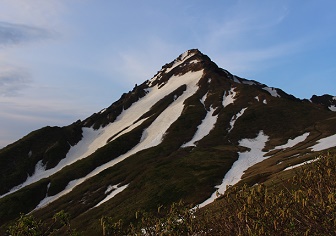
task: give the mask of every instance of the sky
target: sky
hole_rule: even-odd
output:
[[[214,0],[210,1],[198,0],[172,0],[168,1],[154,0],[29,0],[0,0],[0,147],[4,147],[34,130],[47,126],[66,126],[79,119],[83,119],[113,103],[124,93],[132,89],[135,84],[139,84],[153,77],[163,65],[170,62],[188,49],[197,48],[212,59],[219,66],[241,77],[258,81],[272,87],[277,87],[299,98],[310,98],[313,94],[320,95],[327,94],[336,95],[336,0]]]

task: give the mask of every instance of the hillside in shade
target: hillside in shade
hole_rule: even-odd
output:
[[[213,204],[218,194],[224,194],[228,185],[245,184],[249,186],[269,182],[284,172],[309,162],[322,152],[336,147],[336,97],[331,95],[315,96],[310,99],[301,100],[279,89],[233,75],[228,71],[220,68],[205,55],[196,49],[186,51],[170,63],[163,66],[154,77],[135,87],[107,108],[95,113],[83,121],[79,120],[68,126],[62,127],[45,127],[33,132],[0,150],[0,223],[2,230],[22,213],[30,213],[44,221],[51,221],[54,214],[63,210],[71,215],[71,224],[80,229],[87,235],[93,235],[100,230],[100,220],[103,216],[117,220],[122,219],[126,222],[135,221],[134,213],[140,210],[156,211],[159,206],[167,206],[182,199],[187,204],[203,207]]]

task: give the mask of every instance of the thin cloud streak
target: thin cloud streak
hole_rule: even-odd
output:
[[[29,73],[25,70],[21,68],[18,68],[1,65],[0,70],[0,97],[5,97],[9,96],[10,97],[19,95],[20,91],[27,88],[30,84],[31,82],[31,78]]]
[[[45,29],[27,25],[20,24],[16,24],[5,22],[0,22],[0,45],[5,46],[30,42],[38,40],[50,38],[52,37],[52,33],[49,31]]]
[[[66,12],[66,7],[65,3],[70,2],[66,0],[36,0],[32,1],[22,0],[1,0],[0,17],[0,21],[10,22],[14,24],[20,24],[31,25],[40,28],[54,28],[62,24],[61,16]]]
[[[298,53],[303,51],[302,45],[304,45],[306,40],[297,40],[299,41],[288,42],[284,43],[256,49],[250,49],[244,50],[234,49],[229,51],[224,54],[220,55],[216,54],[213,58],[216,62],[223,66],[223,65],[233,72],[241,75],[257,71],[262,71],[268,69],[275,61]]]
[[[144,42],[140,47],[120,48],[116,54],[107,54],[101,57],[101,61],[96,69],[107,72],[116,85],[118,83],[125,85],[132,86],[137,83],[141,83],[152,78],[163,65],[173,60],[186,49],[180,46],[171,44],[160,38],[156,37],[146,36],[150,38]],[[122,82],[119,78],[123,78]]]

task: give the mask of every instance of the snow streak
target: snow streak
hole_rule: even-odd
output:
[[[318,158],[310,160],[309,160],[299,164],[297,164],[293,166],[288,167],[283,170],[284,171],[293,169],[303,165],[311,163],[316,161],[320,159]]]
[[[215,109],[211,107],[206,116],[203,120],[201,124],[197,127],[197,130],[193,138],[188,142],[182,145],[181,147],[196,146],[195,143],[203,138],[210,133],[210,132],[214,127],[217,121],[218,115],[213,116]]]
[[[128,186],[128,184],[123,186],[118,187],[119,184],[113,186],[109,186],[107,190],[106,189],[105,194],[109,193],[104,199],[94,206],[94,208],[97,207],[111,199],[118,194],[125,190]]]
[[[239,153],[239,157],[237,161],[234,162],[230,170],[226,174],[221,184],[215,187],[218,189],[215,193],[213,193],[211,197],[199,205],[199,207],[203,207],[213,202],[217,197],[217,193],[224,193],[228,185],[233,185],[239,182],[245,171],[250,167],[268,158],[263,156],[267,153],[262,151],[265,145],[269,138],[268,136],[264,134],[262,130],[261,130],[258,135],[255,139],[244,139],[239,141],[239,145],[246,147],[250,149],[250,151]]]
[[[303,134],[302,135],[297,137],[293,139],[289,139],[286,144],[279,146],[278,146],[273,149],[284,149],[293,147],[299,143],[304,141],[308,137],[310,133],[308,132]]]
[[[268,92],[274,97],[281,97],[277,92],[277,90],[275,88],[265,87],[261,89],[268,91],[266,92]]]
[[[234,125],[238,118],[243,115],[243,114],[247,108],[243,108],[240,112],[233,116],[230,122],[230,127],[228,131],[228,132],[232,132],[231,131],[234,127]]]

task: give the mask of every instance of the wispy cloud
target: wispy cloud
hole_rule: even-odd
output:
[[[9,23],[7,22],[0,22],[0,45],[7,45],[18,44],[44,39],[51,38],[53,34],[49,31],[45,29],[27,25]]]
[[[60,23],[60,15],[66,11],[64,4],[70,2],[66,0],[36,0],[32,1],[22,0],[1,0],[0,17],[0,21],[7,22],[29,25],[48,27],[52,27],[53,28]]]
[[[160,38],[147,36],[149,40],[146,40],[139,46],[130,47],[129,45],[120,48],[117,54],[109,54],[102,57],[100,65],[102,71],[108,71],[110,74],[112,79],[117,83],[119,82],[123,84],[133,85],[136,83],[140,83],[154,76],[157,71],[166,63],[168,63],[176,58],[179,54],[188,49],[181,46],[166,42],[165,40]],[[119,75],[123,80],[121,81],[114,75]]]
[[[6,66],[1,65],[0,70],[0,96],[4,97],[5,96],[15,96],[19,94],[20,90],[21,90],[27,87],[31,83],[31,79],[29,73],[23,69],[22,68],[18,68]]]
[[[272,63],[276,63],[280,62],[282,58],[299,53],[309,40],[305,35],[300,38],[288,37],[283,37],[283,35],[279,35],[279,28],[284,27],[284,23],[288,20],[289,12],[286,1],[277,3],[271,2],[266,2],[262,5],[242,1],[238,1],[228,7],[220,18],[211,19],[207,21],[207,25],[204,25],[204,31],[198,40],[199,47],[221,66],[239,75],[249,74],[257,70],[262,71],[268,69]]]
[[[281,42],[277,44],[273,44],[268,46],[263,46],[259,48],[250,48],[243,50],[236,49],[234,50],[229,50],[224,53],[220,54],[215,54],[213,57],[214,60],[222,66],[234,73],[238,73],[239,75],[243,75],[249,72],[252,72],[265,70],[277,63],[283,58],[296,54],[303,50],[304,46],[309,42],[309,39],[296,39],[296,40],[285,42]]]

